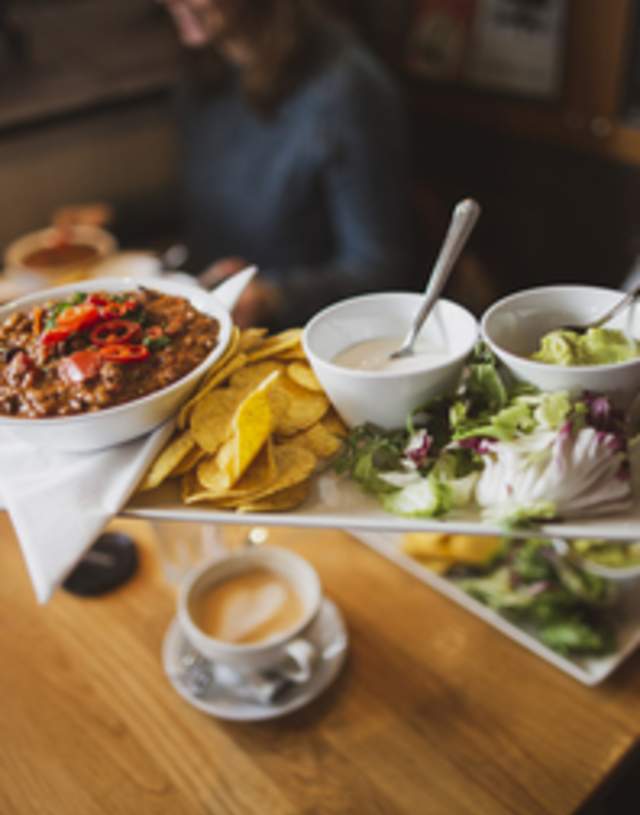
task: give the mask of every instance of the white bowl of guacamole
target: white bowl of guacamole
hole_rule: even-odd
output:
[[[554,285],[520,291],[499,300],[486,311],[481,320],[482,338],[516,379],[527,382],[542,390],[566,390],[572,393],[590,391],[608,394],[619,407],[627,408],[640,392],[640,305],[634,304],[601,328],[582,334],[562,331],[562,326],[583,324],[597,318],[621,298],[621,290],[593,286],[571,285]]]

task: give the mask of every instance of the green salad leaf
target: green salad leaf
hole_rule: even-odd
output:
[[[357,481],[367,492],[384,498],[384,506],[391,512],[406,515],[439,515],[473,503],[486,518],[494,519],[507,530],[560,516],[569,516],[589,510],[616,511],[631,502],[632,486],[627,477],[631,462],[625,428],[606,395],[584,393],[580,399],[571,398],[567,391],[539,392],[530,386],[511,380],[483,343],[476,347],[454,392],[431,400],[407,418],[407,427],[391,432],[369,425],[351,430],[336,469]]]
[[[380,478],[380,473],[397,468],[403,455],[408,437],[406,430],[392,432],[384,431],[372,424],[365,424],[352,430],[347,437],[342,452],[335,462],[334,467],[339,474],[347,473],[361,485],[366,491],[374,494],[390,492],[395,488]]]
[[[508,539],[501,553],[487,568],[466,569],[463,576],[450,575],[456,584],[473,597],[514,622],[527,628],[549,647],[564,655],[583,654],[605,654],[614,648],[615,640],[608,611],[614,596],[612,584],[600,577],[584,572],[562,558],[548,541],[536,538],[524,540]]]

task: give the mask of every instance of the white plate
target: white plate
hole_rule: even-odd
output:
[[[204,697],[197,697],[176,677],[180,670],[181,657],[191,649],[176,618],[172,622],[165,636],[162,654],[164,669],[175,690],[190,704],[209,715],[228,720],[239,721],[260,721],[276,718],[297,710],[312,701],[330,685],[337,676],[345,660],[348,649],[348,635],[341,612],[330,599],[325,598],[317,618],[308,633],[309,638],[321,652],[328,648],[327,657],[321,660],[308,683],[293,687],[281,701],[272,704],[264,705],[237,698],[228,689],[216,688]]]
[[[607,656],[572,658],[564,657],[546,646],[538,639],[466,593],[452,581],[431,571],[400,550],[400,535],[366,532],[354,532],[355,536],[362,542],[411,573],[423,582],[482,619],[521,645],[585,685],[594,686],[606,679],[640,644],[640,593],[636,585],[623,589],[614,614],[614,624],[617,641],[617,650]]]
[[[314,480],[311,495],[302,507],[292,512],[235,513],[228,510],[219,510],[203,504],[186,505],[181,502],[177,482],[167,482],[158,489],[135,496],[123,513],[128,516],[155,520],[170,519],[208,523],[226,523],[324,528],[356,529],[379,532],[434,531],[495,535],[503,534],[504,530],[497,523],[484,521],[476,511],[452,513],[443,519],[425,518],[404,518],[385,512],[375,499],[363,493],[356,484],[331,472],[326,472]],[[536,530],[536,534],[552,538],[586,538],[620,540],[640,540],[640,503],[636,503],[632,510],[624,514],[541,524]],[[531,537],[530,529],[509,531],[512,536]]]

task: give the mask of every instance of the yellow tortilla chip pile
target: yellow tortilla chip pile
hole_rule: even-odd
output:
[[[403,551],[433,571],[439,574],[444,574],[452,567],[457,564],[480,565],[487,563],[500,551],[502,544],[500,538],[493,536],[485,536],[458,534],[418,532],[408,533],[403,536],[401,547]]]
[[[295,508],[307,498],[312,475],[339,451],[346,428],[330,404],[307,361],[300,343],[301,329],[291,329],[269,337],[264,329],[251,328],[241,332],[236,328],[225,352],[210,371],[198,390],[180,410],[175,434],[153,463],[139,487],[140,491],[155,488],[167,478],[182,478],[182,498],[186,503],[211,502],[217,507],[242,511],[281,511]]]

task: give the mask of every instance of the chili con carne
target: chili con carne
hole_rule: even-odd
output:
[[[137,399],[170,385],[185,375],[202,362],[216,345],[219,326],[216,320],[194,308],[187,299],[144,288],[113,294],[103,290],[90,293],[77,292],[58,301],[51,300],[24,311],[14,311],[0,323],[0,414],[22,417],[64,416],[101,410]]]

